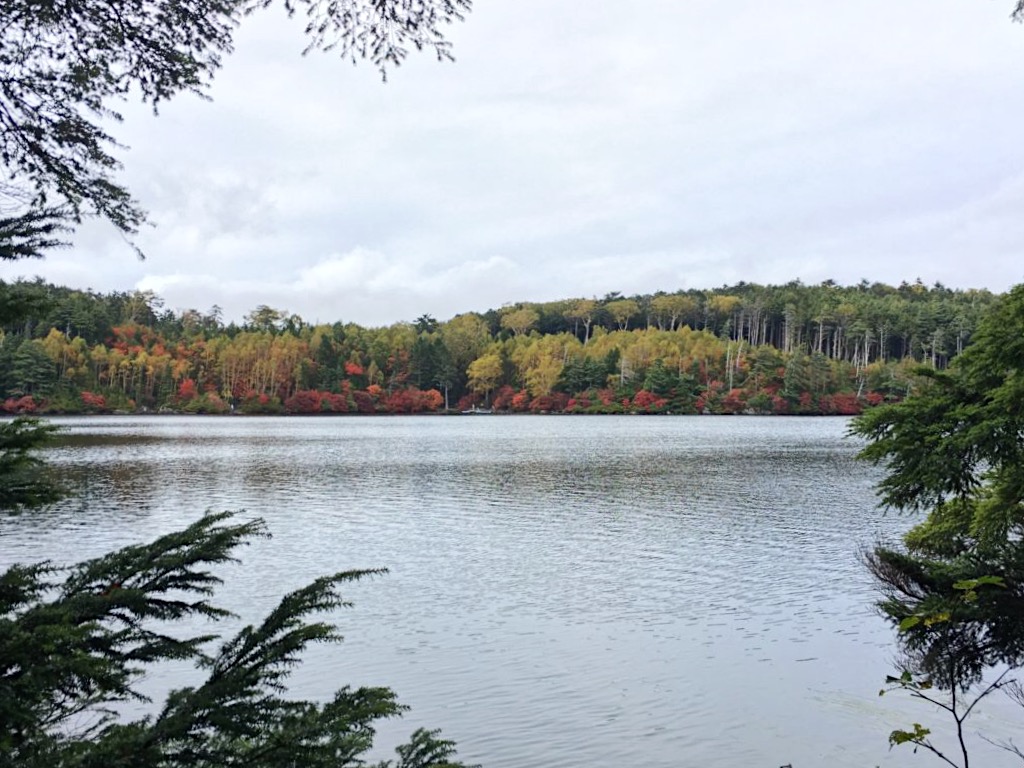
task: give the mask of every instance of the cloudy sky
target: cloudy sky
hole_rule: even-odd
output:
[[[221,307],[231,320],[264,303],[314,320],[385,324],[429,313],[440,319],[513,302],[720,286],[742,280],[764,283],[914,279],[1002,291],[1024,277],[1024,27],[1009,21],[1013,0],[863,0],[859,2],[675,0],[475,0],[475,10],[450,35],[458,62],[440,65],[429,54],[412,59],[383,83],[371,66],[353,67],[329,54],[302,55],[302,25],[273,10],[245,20],[207,101],[181,96],[154,116],[144,108],[129,108],[118,135],[127,145],[124,177],[156,223],[138,239],[148,258],[140,262],[112,227],[94,222],[83,227],[72,249],[0,269],[2,278],[40,275],[54,282],[99,290],[153,289],[173,309]]]

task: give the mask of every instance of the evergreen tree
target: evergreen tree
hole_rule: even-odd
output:
[[[22,417],[0,424],[0,511],[16,512],[26,509],[38,508],[58,500],[63,494],[60,486],[37,452],[50,441],[59,428],[52,425],[42,423],[35,419]]]
[[[785,364],[783,382],[782,394],[794,404],[798,402],[801,393],[809,391],[811,387],[811,381],[810,364],[808,356],[801,350],[791,355]]]
[[[584,357],[581,371],[584,389],[597,389],[607,386],[608,372],[605,365],[600,361],[591,357]]]
[[[20,345],[13,356],[11,377],[12,391],[22,394],[45,394],[51,391],[56,381],[56,367],[38,341],[26,341]]]
[[[979,327],[973,343],[947,372],[921,369],[929,384],[902,403],[868,411],[855,422],[854,432],[871,440],[862,456],[888,468],[879,490],[884,504],[898,510],[927,512],[927,517],[905,535],[902,548],[877,547],[866,560],[883,592],[882,611],[897,627],[907,675],[893,680],[920,695],[929,684],[952,693],[952,712],[962,737],[962,707],[957,715],[957,698],[994,669],[1024,666],[1024,285],[1010,291]],[[907,741],[927,747],[927,728],[892,734],[894,742]]]
[[[448,411],[451,391],[458,381],[457,373],[451,356],[442,339],[438,339],[435,344],[434,376],[430,384],[437,387],[444,394],[444,409]]]
[[[566,360],[564,364],[560,375],[555,387],[555,390],[569,394],[585,391],[587,388],[586,383],[587,379],[584,364],[585,358],[572,357]]]
[[[372,572],[346,571],[323,577],[285,597],[260,625],[246,627],[211,651],[216,636],[183,633],[166,625],[197,619],[220,620],[232,614],[210,600],[220,580],[210,569],[231,560],[238,546],[267,533],[261,521],[233,523],[230,513],[208,514],[192,525],[146,545],[132,546],[65,568],[48,563],[15,566],[0,575],[0,763],[8,768],[162,768],[232,766],[335,768],[362,766],[378,720],[403,712],[389,688],[342,688],[325,704],[288,698],[284,683],[308,644],[341,640],[333,626],[310,618],[347,606],[337,589]],[[147,701],[137,684],[152,666],[169,660],[193,662],[206,673],[203,683],[171,691],[160,708],[147,715],[116,715],[113,708]],[[453,745],[422,729],[398,750],[398,761],[378,764],[398,768],[456,768]]]
[[[27,334],[30,332],[33,321],[42,316],[52,308],[51,287],[38,279],[34,281],[18,281],[14,283],[0,282],[0,330]],[[3,247],[2,231],[0,233],[0,247]]]
[[[663,359],[658,358],[648,370],[645,377],[643,388],[659,396],[668,396],[678,384],[678,377],[676,373],[665,368]]]
[[[440,341],[425,333],[420,333],[416,338],[410,351],[410,381],[419,389],[426,389],[432,386],[438,377],[436,369],[438,364]],[[423,323],[422,316],[417,322]]]
[[[316,371],[315,388],[327,391],[336,392],[338,388],[338,382],[341,377],[339,356],[331,338],[328,334],[323,334],[315,351],[313,357],[316,364]]]

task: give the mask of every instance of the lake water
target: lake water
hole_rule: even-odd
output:
[[[874,612],[872,587],[857,557],[865,546],[898,536],[912,521],[878,510],[872,490],[879,471],[854,460],[859,443],[845,437],[846,420],[765,417],[304,417],[300,418],[148,417],[59,419],[68,436],[49,456],[80,494],[47,512],[0,519],[0,565],[45,558],[69,563],[184,526],[207,509],[236,509],[265,519],[274,538],[245,548],[217,596],[246,623],[257,621],[285,593],[328,571],[386,566],[390,573],[351,585],[344,592],[356,605],[338,616],[345,643],[313,649],[291,685],[303,697],[325,699],[344,684],[390,685],[412,711],[380,729],[381,754],[418,726],[437,727],[458,743],[460,758],[492,768],[668,766],[858,766],[932,764],[933,757],[886,749],[888,731],[914,721],[945,728],[939,715],[896,694],[877,697],[893,658],[892,632]],[[146,681],[153,692],[194,681],[187,671],[168,666]],[[1007,726],[997,705],[976,722],[998,731]],[[983,764],[1011,764],[996,751]]]

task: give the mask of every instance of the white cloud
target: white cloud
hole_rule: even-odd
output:
[[[163,294],[172,308],[220,306],[235,320],[260,303],[285,308],[311,319],[385,323],[429,312],[439,317],[520,301],[717,286],[741,280],[764,282],[921,279],[1001,290],[1024,278],[1019,253],[1024,150],[1017,136],[1024,112],[1019,52],[1024,33],[1001,2],[973,5],[947,0],[841,4],[786,0],[771,5],[644,0],[623,14],[621,3],[593,0],[585,10],[567,0],[489,0],[452,31],[458,63],[440,66],[428,56],[415,57],[383,86],[375,73],[317,53],[301,58],[301,26],[276,11],[246,19],[207,103],[187,96],[171,101],[155,119],[143,108],[129,108],[119,132],[130,146],[124,176],[159,225],[138,238],[149,258],[140,263],[108,225],[88,224],[73,249],[39,262],[2,266],[0,276],[37,273],[59,282],[105,290],[147,287]]]

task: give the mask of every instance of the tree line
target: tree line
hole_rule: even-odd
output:
[[[778,286],[743,283],[711,290],[517,304],[440,321],[428,316],[373,329],[353,323],[312,324],[286,311],[259,305],[239,323],[224,321],[221,309],[172,311],[151,291],[96,293],[35,281],[0,284],[0,301],[17,309],[0,328],[0,398],[8,412],[100,412],[112,410],[272,413],[410,413],[486,406],[509,411],[559,412],[790,413],[859,413],[865,406],[901,399],[913,385],[913,368],[922,363],[940,371],[969,344],[979,320],[998,297],[986,290],[957,290],[915,282],[893,287],[879,283],[804,285],[797,281]]]

